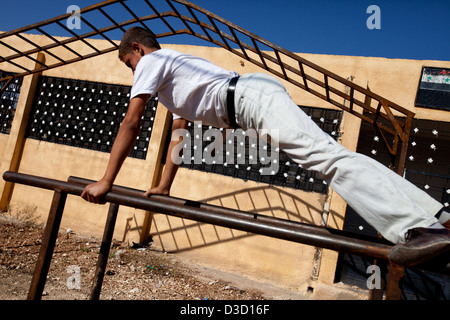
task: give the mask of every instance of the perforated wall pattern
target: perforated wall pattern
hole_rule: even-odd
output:
[[[329,186],[320,177],[316,172],[306,170],[294,162],[281,150],[277,148],[272,148],[269,143],[266,150],[263,151],[265,159],[261,161],[261,146],[259,142],[253,143],[248,139],[236,139],[232,133],[232,138],[224,139],[223,152],[223,161],[220,163],[209,163],[203,159],[203,161],[198,161],[197,154],[207,148],[210,143],[207,132],[213,128],[206,126],[202,126],[201,131],[201,136],[198,134],[199,128],[196,128],[196,123],[190,123],[189,128],[191,140],[191,151],[189,154],[192,159],[185,159],[181,165],[183,167],[195,170],[211,172],[246,180],[256,181],[269,184],[315,192],[326,194]],[[331,136],[337,140],[340,136],[340,126],[342,118],[342,111],[338,111],[329,109],[300,106],[300,108],[312,118],[319,127]],[[278,161],[275,171],[268,174],[262,170],[273,165],[270,161]],[[231,152],[232,163],[226,162]],[[252,161],[252,156],[258,157],[257,161]],[[245,157],[245,161],[239,161]],[[199,145],[198,140],[202,140]]]
[[[0,133],[9,134],[11,129],[12,122],[14,118],[16,108],[20,93],[23,78],[18,78],[11,81],[8,85],[5,90],[0,96]],[[0,89],[8,83],[5,80],[0,83]],[[0,77],[5,74],[0,70]]]
[[[128,107],[131,87],[94,82],[48,77],[41,77],[39,83],[34,102],[28,133],[29,138],[104,152],[110,152],[115,138]],[[141,132],[132,151],[129,156],[140,159],[145,159],[150,138],[158,101],[153,99],[148,102],[141,124]]]

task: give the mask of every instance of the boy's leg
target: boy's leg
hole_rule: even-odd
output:
[[[409,229],[421,227],[427,228],[436,223],[435,215],[443,206],[427,194],[388,168],[368,157],[345,149],[324,132],[293,102],[280,82],[272,77],[260,74],[241,76],[236,89],[236,115],[238,124],[245,130],[252,128],[257,129],[278,130],[279,142],[279,147],[290,156],[292,160],[300,164],[306,169],[318,171],[329,184],[351,207],[388,240],[394,243],[401,243],[405,241],[405,236]]]

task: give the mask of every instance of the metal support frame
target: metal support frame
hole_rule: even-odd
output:
[[[0,46],[6,47],[11,53],[5,57],[0,57],[0,69],[10,70],[11,66],[19,71],[15,74],[11,73],[0,79],[0,82],[34,73],[27,65],[30,61],[41,64],[42,70],[48,70],[94,57],[117,50],[119,45],[110,39],[107,34],[114,31],[125,32],[126,27],[137,25],[153,30],[153,25],[159,23],[165,27],[156,36],[160,38],[177,35],[191,35],[219,46],[304,90],[328,102],[332,105],[352,114],[372,124],[380,135],[384,145],[391,158],[391,167],[401,174],[403,173],[410,132],[411,121],[414,113],[383,97],[319,66],[250,32],[196,5],[184,0],[153,1],[149,0],[108,0],[80,10],[81,19],[92,31],[82,34],[68,28],[65,22],[71,17],[69,13],[35,24],[0,34]],[[64,39],[56,38],[45,31],[43,27],[55,27],[72,36]],[[134,18],[124,21],[116,21],[108,11],[112,7]],[[46,40],[45,46],[35,43],[25,33],[40,33]],[[49,56],[49,62],[43,63],[36,60],[35,55],[40,51]],[[109,46],[98,47],[90,40],[99,37],[105,39]],[[22,43],[27,42],[29,49],[15,48],[12,44],[18,38]],[[85,50],[79,52],[73,49],[73,44],[83,44]],[[105,20],[113,24],[109,25],[96,26],[97,20]],[[90,14],[102,18],[89,21],[85,16]],[[146,7],[133,10],[132,5],[137,3]],[[360,107],[364,111],[358,111],[356,107]],[[344,88],[350,88],[348,93]]]
[[[110,192],[105,196],[105,201],[110,203],[109,210],[91,293],[89,298],[95,300],[99,299],[118,210],[120,205],[146,210],[186,219],[239,230],[332,250],[387,260],[392,245],[377,238],[365,239],[348,232],[286,220],[258,214],[220,207],[173,197],[155,195],[148,198],[143,197],[143,191],[118,186],[114,186]],[[68,182],[12,172],[5,172],[3,178],[7,181],[44,189],[51,190],[55,192],[44,234],[40,253],[33,276],[28,296],[28,300],[40,300],[45,284],[67,196],[71,195],[80,196],[86,185],[93,181],[74,177],[69,178]],[[401,299],[401,292],[399,281],[403,278],[404,268],[390,262],[390,269],[386,291],[386,299]]]

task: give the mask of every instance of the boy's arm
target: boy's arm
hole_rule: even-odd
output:
[[[171,140],[168,149],[166,158],[166,162],[162,176],[159,185],[156,187],[149,190],[143,195],[147,197],[153,194],[159,194],[168,195],[170,194],[170,190],[179,166],[173,162],[172,155],[173,150],[177,145],[183,141],[181,137],[180,140]],[[182,129],[187,129],[188,121],[181,119],[173,120],[172,129],[172,134],[175,130]]]
[[[145,107],[150,95],[141,95],[131,99],[127,113],[120,127],[119,131],[112,148],[108,165],[105,174],[101,180],[86,187],[81,196],[84,200],[94,203],[104,204],[103,196],[110,190],[117,175],[118,174],[123,163],[129,154],[133,146],[140,131],[140,122],[145,110]]]

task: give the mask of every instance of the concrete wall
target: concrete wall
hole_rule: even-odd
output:
[[[139,242],[143,237],[145,220],[151,222],[150,232],[155,247],[185,255],[195,261],[295,290],[304,291],[309,286],[314,286],[312,278],[324,283],[333,283],[338,253],[324,250],[321,260],[314,260],[315,248],[228,229],[165,216],[159,214],[151,215],[140,210],[121,207],[114,238],[118,240]],[[180,169],[172,189],[172,196],[202,201],[209,203],[319,225],[326,201],[330,209],[327,225],[336,228],[342,228],[347,204],[332,191],[328,196],[291,189],[272,186],[209,173]],[[15,169],[20,172],[64,180],[71,176],[78,176],[92,179],[101,179],[107,164],[109,154],[27,139],[18,139],[29,109],[33,76],[27,76],[24,83],[11,135],[0,135],[0,148],[4,150],[1,165],[3,171]],[[416,113],[419,118],[448,121],[448,112],[413,107],[422,66],[450,67],[450,62],[431,61],[395,60],[376,58],[300,54],[305,58],[345,78],[353,75],[355,82],[383,96]],[[165,108],[158,108],[148,152],[147,160],[127,159],[115,183],[144,190],[157,183],[162,149],[170,117]],[[44,72],[44,75],[128,85],[132,85],[132,73],[118,61],[116,52],[85,61]],[[106,219],[107,207],[89,204],[78,198],[69,197],[62,223],[62,228],[72,228],[75,232],[101,236]],[[234,70],[240,73],[261,72],[259,68],[219,48],[189,46],[165,45],[166,47],[203,57],[225,68]],[[35,213],[44,222],[51,204],[52,192],[15,185],[10,202],[11,210],[27,205],[37,208]],[[345,113],[341,129],[343,134],[340,142],[351,150],[356,150],[360,119]],[[329,104],[287,83],[288,89],[296,103],[300,105],[331,108]],[[0,187],[4,194],[7,187],[2,181]],[[319,272],[313,270],[315,266],[319,266]],[[16,169],[12,164],[15,160]]]

